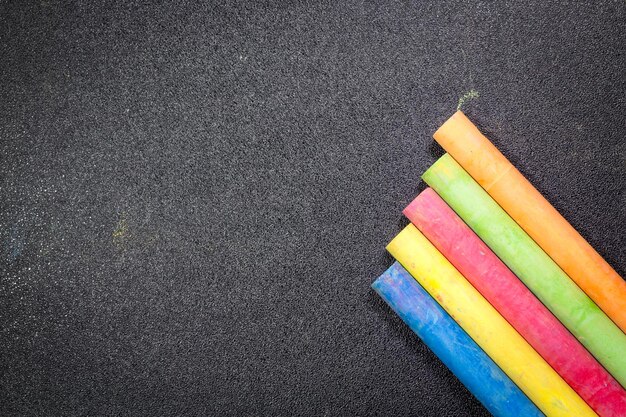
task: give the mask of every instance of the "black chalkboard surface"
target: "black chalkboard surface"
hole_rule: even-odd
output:
[[[0,347],[1,415],[168,415],[341,416],[360,415],[483,416],[488,413],[370,289],[370,283],[392,263],[383,246],[407,223],[400,212],[424,186],[418,177],[442,152],[430,136],[459,106],[622,276],[626,275],[626,121],[626,3],[622,0],[565,2],[343,2],[307,5],[271,2],[204,4],[193,2],[0,2]]]

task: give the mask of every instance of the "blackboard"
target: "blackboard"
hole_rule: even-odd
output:
[[[472,1],[315,2],[307,5],[294,2],[62,2],[0,1],[0,216],[2,252],[0,267],[0,402],[3,415],[269,415],[335,416],[366,415],[483,416],[488,413],[368,286],[393,262],[383,247],[407,223],[400,212],[424,186],[419,175],[443,153],[430,136],[459,106],[623,277],[626,273],[626,123],[626,3],[622,1],[492,2]]]

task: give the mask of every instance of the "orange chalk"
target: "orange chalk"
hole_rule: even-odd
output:
[[[459,110],[434,133],[434,138],[493,198],[609,317],[626,333],[626,282],[615,271],[591,246],[476,127],[460,110]]]

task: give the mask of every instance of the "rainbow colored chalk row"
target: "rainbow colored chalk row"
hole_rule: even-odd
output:
[[[437,130],[433,137],[448,152],[421,176],[429,186],[402,212],[412,222],[388,244],[387,249],[397,261],[371,286],[495,416],[626,416],[626,283],[584,239],[489,141],[462,112],[457,112]]]

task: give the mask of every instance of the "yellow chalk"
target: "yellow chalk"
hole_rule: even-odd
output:
[[[511,379],[537,406],[547,417],[598,416],[592,410],[516,331],[413,225],[409,225],[388,244],[387,249],[438,302]]]

